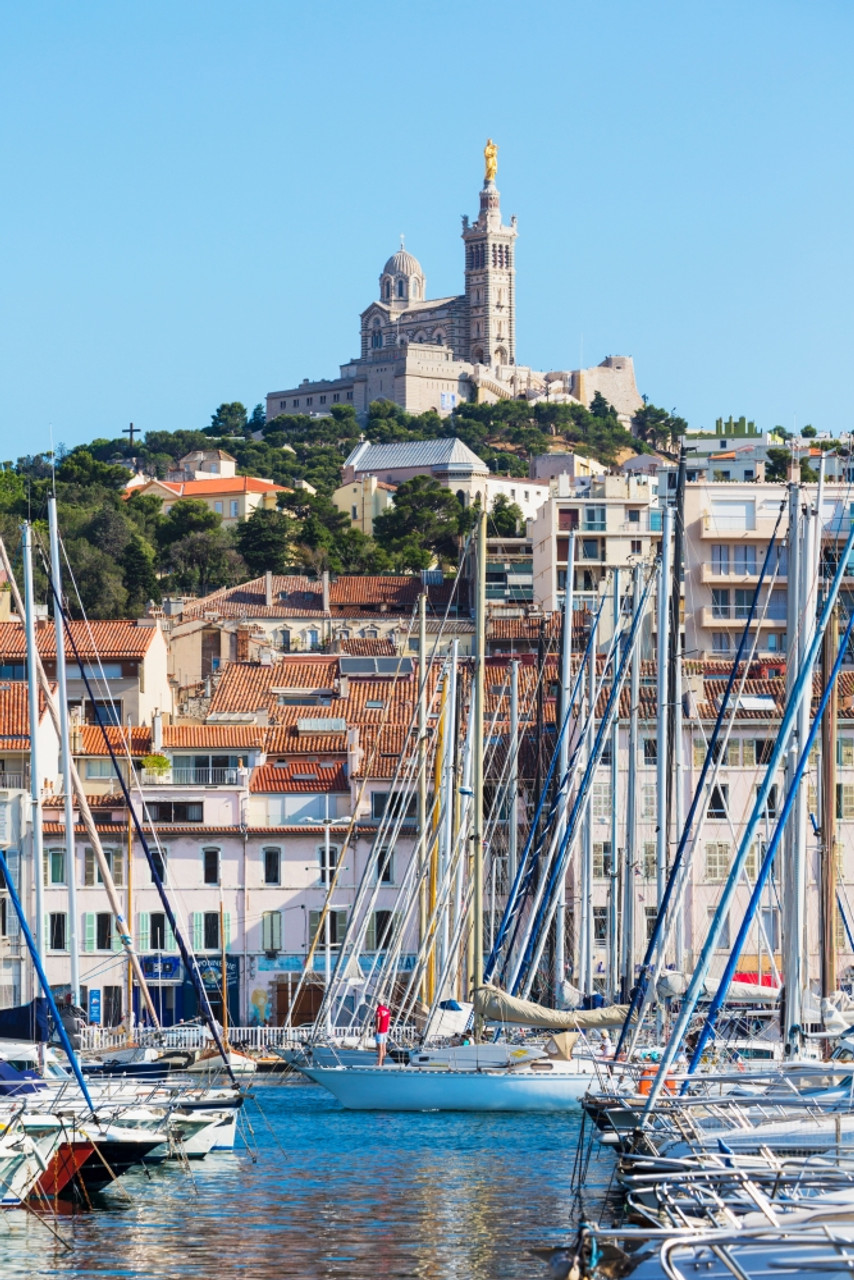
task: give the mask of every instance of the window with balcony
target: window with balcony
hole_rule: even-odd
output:
[[[727,544],[713,544],[711,549],[712,555],[712,570],[715,575],[729,575],[729,570],[730,559],[729,555],[730,549]]]
[[[606,509],[603,507],[591,506],[584,509],[584,529],[592,531],[604,531],[606,527]]]
[[[754,594],[752,590],[746,589],[735,589],[734,594],[734,617],[738,620],[745,620],[749,615]]]
[[[658,757],[658,743],[656,738],[645,738],[643,741],[643,751],[644,763],[647,765],[656,765]]]
[[[721,588],[712,588],[712,614],[713,618],[722,619],[728,619],[730,616],[730,593],[729,589]]]
[[[627,514],[629,524],[640,524],[641,512],[639,508],[629,508]]]
[[[585,538],[581,540],[581,559],[591,561],[599,561],[601,558],[600,541],[597,539],[591,539]]]
[[[203,754],[174,755],[172,762],[172,782],[177,785],[224,785],[237,783],[240,757],[234,754]]]
[[[593,906],[593,940],[594,944],[605,944],[608,939],[608,911],[607,907],[601,906]]]
[[[731,643],[729,634],[725,632],[712,632],[712,651],[716,654],[728,654],[731,650]]]
[[[757,571],[756,545],[744,544],[737,544],[733,549],[733,557],[734,571],[736,575],[755,575]]]

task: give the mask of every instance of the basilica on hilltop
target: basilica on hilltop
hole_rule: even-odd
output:
[[[361,313],[360,355],[340,367],[340,377],[319,381],[304,380],[299,386],[269,393],[266,398],[267,420],[283,414],[327,415],[335,404],[350,404],[362,420],[372,400],[389,399],[413,414],[433,409],[445,416],[463,401],[494,402],[504,399],[574,401],[588,405],[599,390],[626,422],[641,405],[631,357],[611,356],[592,369],[540,372],[516,362],[515,288],[517,223],[515,216],[504,224],[496,181],[498,147],[489,139],[484,151],[485,173],[476,220],[463,216],[464,292],[456,296],[428,299],[425,273],[418,259],[402,245],[385,264],[379,276],[379,297]]]

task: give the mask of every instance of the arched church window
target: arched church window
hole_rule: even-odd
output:
[[[387,280],[384,285],[384,298],[389,299],[391,295],[391,282]]]
[[[473,362],[479,364],[484,364],[484,353],[482,348],[479,347],[474,349],[473,356]]]
[[[445,340],[442,331],[437,331],[434,335],[434,342],[438,345],[443,345]]]
[[[383,339],[380,320],[376,318],[373,323],[373,327],[371,337],[371,344],[372,348],[377,349],[383,347]]]
[[[502,347],[498,347],[495,352],[495,359],[497,364],[507,364],[507,355],[506,350]]]
[[[492,250],[492,263],[493,267],[497,267],[499,265],[498,254],[498,246],[493,243]]]
[[[405,295],[405,282],[400,278],[397,282],[397,297],[402,299]]]
[[[456,493],[457,498],[461,504],[461,505],[465,506],[465,492],[462,490],[457,490]]]

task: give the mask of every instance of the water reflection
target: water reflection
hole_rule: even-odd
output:
[[[112,1276],[126,1278],[278,1280],[282,1277],[364,1280],[404,1277],[434,1280],[535,1280],[544,1276],[543,1264],[526,1252],[533,1245],[565,1243],[571,1233],[571,1176],[579,1116],[415,1115],[348,1113],[315,1086],[267,1086],[256,1088],[260,1111],[250,1104],[245,1111],[254,1131],[247,1140],[258,1149],[255,1163],[246,1151],[215,1156],[192,1165],[190,1175],[174,1166],[124,1178],[129,1200],[114,1189],[103,1197],[99,1211],[79,1214],[56,1225],[73,1247],[66,1253],[54,1242],[45,1225],[18,1211],[3,1216],[0,1277]],[[588,1175],[587,1186],[608,1177],[607,1161]]]

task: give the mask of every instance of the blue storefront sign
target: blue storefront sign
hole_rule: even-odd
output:
[[[143,976],[148,980],[164,982],[183,981],[183,964],[179,956],[153,955],[141,957]]]
[[[220,957],[197,956],[196,959],[200,975],[205,988],[217,990],[221,989],[222,983],[222,962]],[[227,984],[229,988],[239,987],[240,965],[238,956],[226,956],[227,968]]]
[[[88,1014],[89,1022],[93,1024],[100,1024],[101,1020],[101,989],[90,989],[88,993]]]

